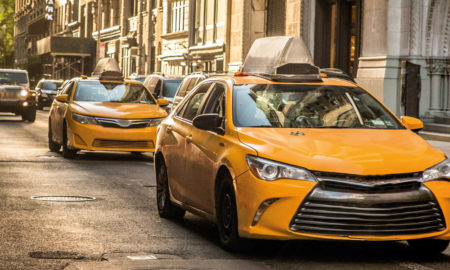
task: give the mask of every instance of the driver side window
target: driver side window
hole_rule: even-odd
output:
[[[73,88],[74,83],[73,81],[68,83],[67,83],[65,87],[62,89],[60,94],[62,95],[67,94],[70,100],[70,98]]]
[[[200,108],[204,102],[205,98],[206,98],[206,94],[211,86],[211,84],[206,84],[201,86],[200,86],[194,94],[190,96],[188,101],[185,103],[184,108],[180,111],[179,116],[180,116],[185,119],[188,120],[192,121],[198,113]]]

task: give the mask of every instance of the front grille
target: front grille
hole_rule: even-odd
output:
[[[369,193],[386,193],[401,192],[413,190],[417,190],[421,186],[421,182],[419,180],[415,181],[409,181],[388,183],[371,185],[354,183],[341,181],[331,180],[321,180],[319,183],[320,186],[327,190],[341,190],[358,192]]]
[[[95,147],[108,148],[112,148],[133,149],[153,149],[154,145],[153,141],[129,141],[113,140],[95,139],[93,143],[94,148]]]
[[[122,119],[104,118],[96,117],[97,122],[102,126],[104,127],[121,128],[144,128],[148,126],[151,120],[147,119]]]
[[[398,193],[382,193],[370,194],[351,192],[343,192],[326,190],[318,185],[304,201],[293,218],[290,225],[291,230],[297,232],[343,236],[361,235],[374,236],[404,235],[437,232],[445,229],[445,221],[439,205],[430,191],[424,185],[415,190]]]

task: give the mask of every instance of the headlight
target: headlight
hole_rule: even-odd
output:
[[[148,127],[157,126],[166,118],[153,118],[155,119],[149,119],[148,126]]]
[[[95,118],[96,117],[81,115],[82,114],[72,113],[72,114],[72,119],[82,124],[98,124],[98,123]]]
[[[445,179],[450,179],[450,160],[448,159],[447,159],[442,162],[428,169],[423,172],[423,181],[428,181],[438,179],[447,178]]]
[[[270,181],[278,179],[291,179],[312,181],[316,180],[314,176],[308,170],[301,168],[281,163],[258,157],[247,155],[247,161],[250,169],[254,175],[263,180]]]
[[[24,89],[20,91],[20,96],[24,96],[23,97],[27,96],[29,92],[26,90]]]

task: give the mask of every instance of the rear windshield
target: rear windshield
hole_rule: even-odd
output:
[[[284,128],[347,128],[380,129],[399,129],[403,128],[396,118],[390,113],[377,101],[365,91],[357,87],[328,86],[318,85],[300,85],[254,84],[252,85],[238,85],[234,87],[233,102],[233,120],[235,125],[239,127],[261,127]]]
[[[163,89],[162,96],[165,97],[170,97],[170,98],[174,97],[182,80],[164,80],[163,85]]]
[[[57,90],[58,88],[62,83],[63,82],[43,82],[42,89],[49,90]]]
[[[79,81],[74,96],[74,101],[106,102],[129,103],[152,104],[156,104],[156,102],[142,84],[130,84],[106,82],[94,81]]]
[[[27,74],[23,72],[10,72],[0,71],[0,83],[11,83],[24,84],[28,83]]]

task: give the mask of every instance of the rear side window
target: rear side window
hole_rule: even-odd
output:
[[[179,111],[179,116],[180,116],[185,119],[189,120],[193,120],[198,113],[200,108],[206,97],[206,95],[208,91],[211,86],[211,84],[205,84],[198,88],[196,92],[194,94],[190,96],[188,101],[184,104],[183,109]]]

